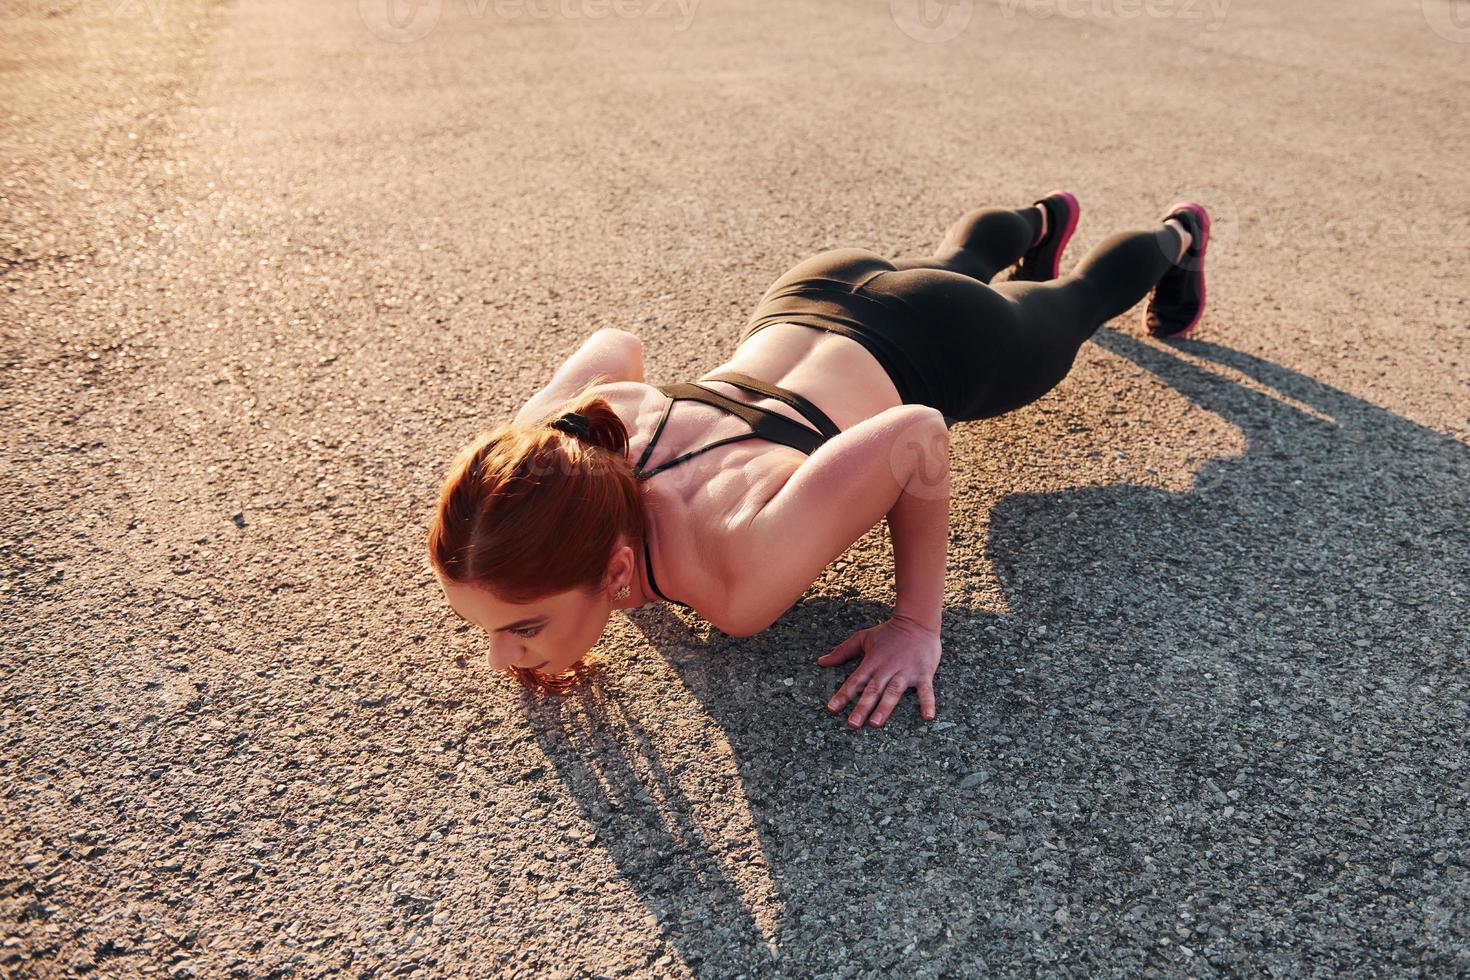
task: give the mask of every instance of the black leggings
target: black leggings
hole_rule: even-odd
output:
[[[1069,372],[1080,346],[1103,324],[1140,301],[1175,263],[1183,240],[1172,227],[1115,234],[1090,251],[1072,273],[1044,283],[1018,281],[988,285],[994,275],[1018,261],[1038,235],[1040,218],[1035,209],[1015,210],[988,208],[970,212],[951,227],[934,256],[889,261],[866,249],[844,248],[823,252],[791,268],[767,292],[739,339],[774,322],[797,322],[851,336],[868,347],[892,377],[903,401],[928,404],[941,410],[951,423],[992,417],[1026,405],[1052,390]]]

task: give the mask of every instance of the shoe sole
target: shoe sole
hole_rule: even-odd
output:
[[[1198,311],[1190,323],[1181,330],[1166,334],[1148,332],[1157,339],[1183,339],[1190,334],[1201,319],[1206,306],[1207,293],[1205,275],[1205,259],[1210,238],[1211,224],[1208,212],[1201,204],[1189,201],[1181,201],[1171,206],[1165,213],[1171,215],[1182,210],[1188,210],[1196,214],[1200,222],[1200,242],[1191,244],[1191,248],[1198,244],[1197,266],[1193,271],[1198,271],[1200,278],[1200,302]],[[1145,329],[1147,330],[1147,308],[1144,312]]]

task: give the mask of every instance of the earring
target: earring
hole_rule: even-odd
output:
[[[628,598],[630,594],[630,590],[629,586],[625,584],[614,594],[614,598],[619,600]]]

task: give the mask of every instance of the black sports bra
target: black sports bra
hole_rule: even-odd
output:
[[[639,482],[719,445],[755,438],[761,438],[797,449],[809,455],[824,442],[841,431],[819,408],[801,395],[740,372],[725,371],[701,380],[725,382],[747,391],[765,395],[788,404],[816,427],[816,432],[781,414],[733,399],[697,382],[680,382],[655,386],[670,399],[650,440],[632,471]],[[700,401],[741,417],[751,426],[751,432],[718,440],[707,445],[680,455],[649,470],[643,470],[667,421],[673,402],[681,399]],[[664,600],[686,608],[692,607],[665,596],[656,584],[646,533],[644,542],[645,560],[650,587]]]

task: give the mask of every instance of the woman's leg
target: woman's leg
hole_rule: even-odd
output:
[[[1118,233],[1102,241],[1087,254],[1072,273],[1050,282],[1005,282],[992,287],[1015,306],[1017,316],[1010,329],[997,332],[998,355],[1007,367],[991,390],[971,408],[980,417],[992,417],[1033,402],[1056,386],[1070,371],[1080,347],[1102,325],[1141,301],[1179,258],[1184,242],[1173,226],[1166,225],[1156,230]]]
[[[1041,235],[1042,217],[1038,207],[1024,209],[980,208],[967,213],[948,230],[935,255],[892,260],[892,265],[896,270],[938,269],[961,273],[987,284],[999,272],[1015,264]]]
[[[1042,219],[1038,208],[1018,209],[984,208],[971,211],[951,226],[935,255],[891,260],[865,248],[849,247],[832,249],[819,253],[788,269],[767,289],[756,309],[757,318],[770,299],[804,283],[821,281],[860,287],[875,276],[899,270],[945,270],[987,283],[998,272],[1014,264],[1039,237]]]
[[[939,353],[929,361],[946,415],[962,421],[993,417],[1031,403],[1054,388],[1069,372],[1080,346],[1105,322],[1142,300],[1179,258],[1184,239],[1170,224],[1156,230],[1115,234],[1095,247],[1071,274],[1048,282],[1005,282],[992,287],[981,283],[974,274],[956,272],[953,255],[942,268],[931,264],[876,275],[860,288],[868,295],[897,302],[916,316],[915,326],[933,337]],[[1005,256],[999,249],[964,247],[958,263],[984,273]],[[1019,221],[1022,213],[1010,212]]]

